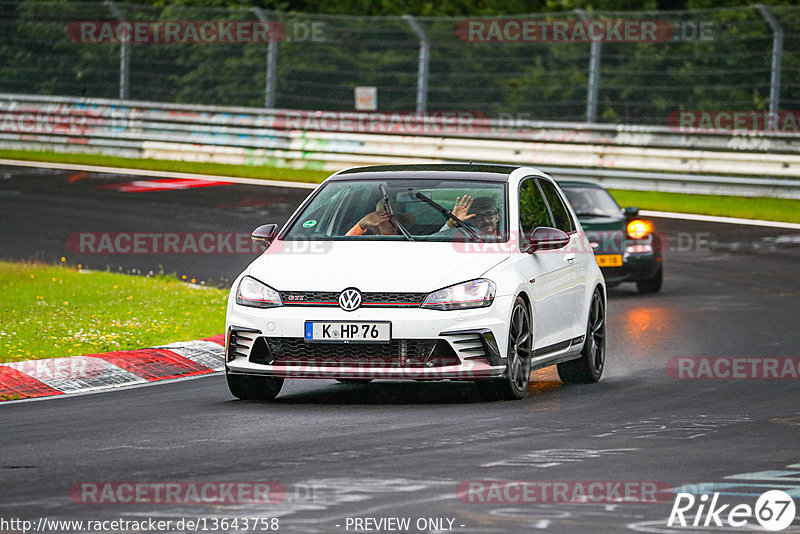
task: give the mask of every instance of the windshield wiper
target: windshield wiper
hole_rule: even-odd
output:
[[[414,239],[404,226],[397,219],[394,214],[393,210],[391,206],[389,197],[387,192],[383,184],[379,184],[379,188],[382,194],[382,199],[386,210],[392,223],[394,224],[409,241],[414,241]]]
[[[452,218],[458,226],[462,227],[474,241],[480,241],[480,237],[474,229],[466,223],[453,215],[452,211],[445,208],[431,199],[423,195],[419,192],[415,193],[415,197],[431,206],[445,216],[447,221],[448,221]]]

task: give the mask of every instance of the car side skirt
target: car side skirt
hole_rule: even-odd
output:
[[[534,349],[531,361],[531,369],[536,370],[579,358],[585,335],[581,335],[572,339],[567,340],[536,349]]]

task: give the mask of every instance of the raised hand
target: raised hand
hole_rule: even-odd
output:
[[[474,216],[474,214],[469,214],[469,210],[473,202],[472,196],[466,195],[462,197],[457,197],[452,213],[453,215],[462,221],[468,220]],[[450,218],[447,223],[450,228],[455,227],[456,223],[454,219]]]

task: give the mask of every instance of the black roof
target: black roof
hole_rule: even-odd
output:
[[[467,180],[506,182],[510,174],[521,166],[507,165],[458,163],[460,164],[430,164],[370,166],[347,169],[332,177],[331,180],[344,180],[361,179],[365,180],[404,179],[434,179],[455,178]]]

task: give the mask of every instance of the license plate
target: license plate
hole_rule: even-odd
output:
[[[304,340],[308,342],[389,342],[391,338],[391,322],[356,322],[334,321],[305,321]]]
[[[603,267],[618,267],[623,265],[623,256],[620,254],[607,254],[605,255],[597,255],[595,256],[598,266]]]

